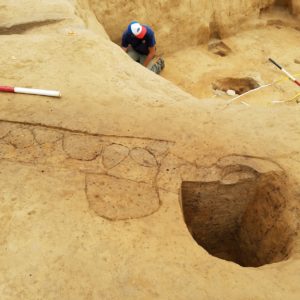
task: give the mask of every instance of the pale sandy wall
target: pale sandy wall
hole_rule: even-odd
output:
[[[234,0],[230,1],[218,0],[158,0],[154,2],[141,0],[135,1],[117,0],[90,0],[90,4],[96,15],[99,21],[104,27],[113,41],[119,42],[122,32],[131,20],[139,20],[140,22],[149,24],[154,28],[160,47],[160,51],[170,51],[178,49],[184,45],[193,46],[207,41],[210,35],[211,31],[218,30],[221,35],[240,30],[238,25],[249,16],[258,15],[261,8],[267,7],[272,4],[275,0],[258,0],[246,1]]]
[[[299,14],[300,16],[300,1],[298,0],[291,0],[292,12],[293,14],[298,16]]]

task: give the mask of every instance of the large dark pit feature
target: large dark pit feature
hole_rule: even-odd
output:
[[[224,78],[216,80],[212,85],[213,89],[216,90],[220,90],[225,92],[228,90],[233,90],[238,94],[243,94],[260,86],[257,81],[252,78],[248,77],[241,78],[237,78],[227,77],[229,78]]]
[[[194,239],[212,255],[228,261],[232,261],[244,267],[257,267],[287,259],[289,255],[293,233],[289,225],[289,221],[285,213],[287,200],[286,177],[272,172],[265,174],[256,174],[252,177],[241,179],[237,183],[229,184],[219,182],[182,182],[182,208],[186,224]]]

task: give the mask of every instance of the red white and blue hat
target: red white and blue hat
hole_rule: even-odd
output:
[[[128,31],[130,32],[136,37],[140,39],[143,39],[147,32],[147,28],[136,21],[134,21],[130,23],[128,27]]]

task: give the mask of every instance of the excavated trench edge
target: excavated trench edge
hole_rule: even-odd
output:
[[[285,214],[288,200],[286,177],[280,173],[272,172],[265,174],[258,174],[253,178],[245,179],[233,184],[225,184],[219,181],[213,182],[204,182],[186,181],[182,182],[181,193],[182,208],[185,221],[191,234],[198,244],[204,248],[212,255],[225,260],[232,261],[244,267],[257,267],[288,259],[290,254],[293,234],[292,227]]]

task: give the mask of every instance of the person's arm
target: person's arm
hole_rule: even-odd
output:
[[[124,51],[127,52],[129,47],[128,34],[127,32],[124,32],[122,36],[122,39],[121,46]]]
[[[149,53],[146,58],[143,65],[146,67],[147,67],[150,62],[154,57],[156,53],[156,48],[155,46],[153,47],[149,47]]]

